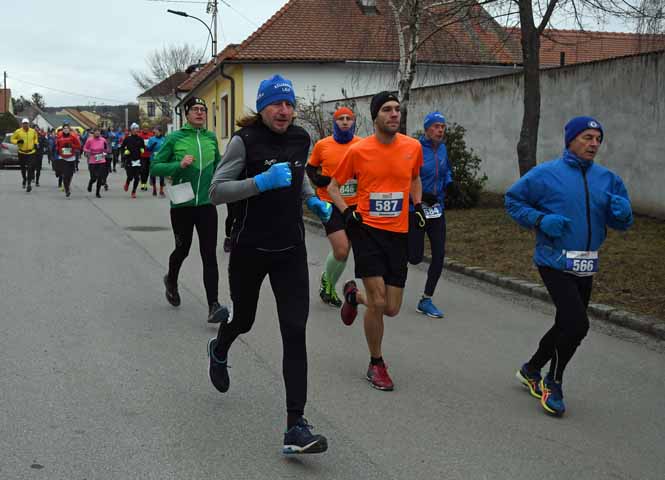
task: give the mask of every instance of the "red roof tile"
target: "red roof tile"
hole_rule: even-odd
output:
[[[393,17],[386,0],[377,0],[378,15],[364,15],[356,0],[291,0],[240,45],[236,54],[228,60],[235,62],[266,62],[275,61],[330,62],[350,60],[361,61],[383,61],[394,62],[399,60],[399,47]],[[472,18],[452,23],[441,9],[433,15],[435,20],[443,19],[449,24],[427,40],[419,51],[418,58],[420,62],[435,63],[512,64],[518,51],[513,38],[506,39],[505,31],[477,4],[473,9]],[[421,39],[425,38],[431,30],[431,25],[421,33]]]
[[[217,60],[217,64],[214,63],[213,60],[209,61],[206,65],[191,75],[178,86],[178,91],[189,91],[195,88],[207,78],[215,69],[219,62],[226,59],[234,53],[237,46],[236,44],[229,44],[216,56]]]
[[[628,33],[547,29],[541,37],[540,62],[542,67],[560,66],[560,53],[565,52],[565,64],[571,64],[588,62],[631,55],[665,49],[665,35],[644,35]],[[519,41],[520,29],[509,29],[510,34]]]
[[[138,96],[141,97],[145,97],[166,96],[171,95],[176,87],[188,78],[187,74],[183,72],[176,72],[176,73],[155,85]]]

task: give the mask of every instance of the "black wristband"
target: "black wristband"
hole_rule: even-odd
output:
[[[539,228],[541,224],[543,218],[546,215],[542,214],[538,216],[534,225],[534,228]]]

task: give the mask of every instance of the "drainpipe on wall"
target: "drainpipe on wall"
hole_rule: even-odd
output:
[[[224,71],[225,64],[222,60],[219,67],[220,75],[224,78],[229,80],[231,85],[231,115],[230,136],[234,135],[235,129],[235,105],[236,101],[235,86],[235,81],[233,77],[226,74]]]

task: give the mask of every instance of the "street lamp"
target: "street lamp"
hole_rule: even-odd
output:
[[[173,14],[184,17],[188,17],[197,20],[204,25],[210,35],[211,41],[212,57],[215,58],[215,53],[216,43],[213,34],[211,30],[205,22],[199,18],[191,15],[183,11],[178,11],[167,9],[167,12]]]

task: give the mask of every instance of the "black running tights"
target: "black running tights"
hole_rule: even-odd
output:
[[[66,192],[70,191],[71,182],[76,168],[76,161],[63,161],[62,166],[62,171],[64,187]]]
[[[283,348],[283,362],[282,366],[286,392],[286,407],[289,414],[303,416],[307,395],[307,371],[306,326],[309,308],[309,280],[305,245],[303,244],[285,251],[275,252],[267,252],[235,244],[231,252],[229,262],[229,280],[233,309],[233,317],[231,322],[221,324],[217,336],[218,342],[214,353],[219,358],[226,358],[231,345],[239,335],[249,332],[255,320],[261,285],[267,274],[275,297]]]
[[[127,175],[126,184],[129,185],[131,181],[133,181],[132,192],[136,192],[139,183],[141,170],[140,166],[135,167],[131,166],[131,160],[127,160],[127,165],[126,169]]]
[[[587,309],[591,294],[593,277],[580,277],[547,267],[539,267],[540,274],[556,308],[555,322],[553,326],[541,339],[537,350],[528,364],[537,370],[541,369],[550,361],[550,368],[549,375],[561,383],[564,370],[587,333],[589,328]]]
[[[169,262],[168,281],[173,285],[177,284],[179,271],[185,259],[188,255],[192,243],[194,227],[198,235],[200,253],[203,265],[203,279],[208,305],[218,301],[218,283],[219,277],[216,253],[218,220],[216,206],[209,205],[187,207],[171,208],[170,213],[175,240],[175,250],[170,254]]]
[[[424,294],[430,297],[434,295],[434,291],[443,271],[445,250],[446,230],[446,225],[445,214],[438,218],[427,219],[425,229],[419,229],[416,223],[415,214],[410,211],[409,218],[409,228],[408,241],[409,263],[415,265],[422,262],[424,254],[424,237],[426,233],[430,241],[431,251],[431,260],[428,271]]]

